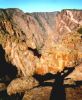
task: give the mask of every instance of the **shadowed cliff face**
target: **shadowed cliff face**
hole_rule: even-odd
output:
[[[36,73],[39,74],[43,74],[50,73],[57,74],[55,73],[60,72],[66,67],[74,67],[78,64],[81,63],[82,57],[82,34],[78,33],[77,30],[81,27],[82,23],[82,11],[76,10],[64,10],[60,12],[40,13],[25,13],[22,11],[18,9],[0,9],[0,42],[4,49],[7,57],[7,61],[10,61],[12,64],[16,66],[18,70],[18,74],[21,75],[26,76],[30,76]]]
[[[5,51],[3,49],[1,45],[0,46],[0,82],[4,82],[3,81],[6,83],[9,82],[16,77],[17,73],[17,71],[16,66],[11,65],[13,64],[7,62],[5,58]]]
[[[25,13],[22,11],[18,9],[1,9],[0,12],[0,26],[2,30],[3,33],[7,33],[11,35],[15,35],[16,37],[20,37],[21,40],[27,40],[28,45],[33,48],[36,48],[37,45],[39,48],[43,45],[45,40],[46,40],[47,35],[51,33],[54,33],[55,25],[55,17],[57,12],[45,13]],[[29,40],[29,44],[28,42]]]

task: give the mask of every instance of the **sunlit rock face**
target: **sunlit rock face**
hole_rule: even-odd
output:
[[[81,18],[82,14],[82,11],[80,10],[71,10],[67,9],[69,10],[63,10],[59,13],[57,14],[56,19],[56,31],[61,34],[71,32],[77,30],[78,27],[82,25],[82,16]]]
[[[61,72],[65,67],[74,67],[79,63],[81,62],[82,58],[82,36],[80,33],[76,32],[75,33],[82,24],[82,20],[80,16],[82,16],[82,11],[72,10],[64,10],[60,12],[40,13],[25,13],[22,11],[18,9],[1,9],[0,12],[0,42],[4,49],[6,54],[6,58],[8,62],[10,62],[17,67],[18,71],[18,74],[21,76],[31,76],[35,74],[39,74],[43,75],[47,73],[51,73],[56,74],[57,72]],[[42,55],[39,58],[37,54],[38,52],[38,54]],[[36,53],[35,49],[36,51],[37,49],[37,53]]]
[[[61,38],[60,42],[56,43],[54,41],[54,45],[51,41],[53,40],[49,41],[49,39],[46,44],[42,50],[42,54],[41,58],[40,58],[38,63],[37,64],[36,72],[39,74],[51,73],[56,74],[54,73],[60,72],[66,67],[74,67],[78,64],[82,62],[82,47],[81,49],[82,44],[81,35],[80,35],[77,33],[69,33],[68,35],[64,35],[62,39]]]

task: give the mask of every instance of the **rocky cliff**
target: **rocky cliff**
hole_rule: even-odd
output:
[[[56,17],[56,31],[58,31],[60,33],[66,32],[65,33],[69,32],[76,31],[78,27],[82,26],[82,16],[81,18],[82,14],[82,11],[80,10],[71,10],[67,9],[69,10],[62,10],[62,12],[58,13]]]
[[[25,13],[22,11],[18,9],[0,9],[0,50],[1,50],[5,52],[2,56],[5,56],[5,62],[13,65],[15,65],[11,67],[17,68],[14,70],[17,70],[16,77],[27,77],[32,76],[36,74],[44,75],[48,73],[56,74],[57,72],[61,72],[60,73],[66,68],[70,68],[78,66],[82,61],[82,11],[78,10],[72,10],[66,9],[68,10],[63,10],[60,12],[56,12],[30,13]],[[8,93],[11,94],[13,94],[11,92],[12,88],[10,87],[14,85],[9,85],[8,89]],[[3,70],[3,73],[6,68],[6,65]],[[7,80],[9,77],[10,76],[6,76]],[[2,78],[4,75],[1,76],[1,77]],[[13,72],[12,69],[11,72]],[[25,89],[24,87],[23,91]],[[15,90],[14,90],[15,92],[17,91]]]

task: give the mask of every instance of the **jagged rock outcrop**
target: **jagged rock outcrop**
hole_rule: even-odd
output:
[[[71,78],[75,81],[81,81],[82,79],[82,64],[79,65],[79,66],[75,68],[75,69],[71,74],[67,76],[67,78]],[[79,78],[79,76],[80,76],[80,77]]]
[[[22,11],[18,9],[0,9],[0,44],[3,48],[5,51],[5,57],[7,62],[10,63],[16,67],[17,71],[16,79],[19,76],[18,80],[11,81],[11,82],[7,89],[8,93],[11,94],[23,91],[26,89],[30,89],[36,86],[36,80],[35,84],[33,86],[34,81],[31,81],[31,86],[31,87],[24,88],[30,83],[24,78],[23,81],[20,77],[31,77],[36,74],[44,75],[48,73],[57,74],[58,72],[60,73],[66,68],[68,68],[75,67],[81,63],[82,63],[82,35],[81,31],[82,23],[82,11],[76,10],[64,10],[60,12],[40,13],[25,13]],[[23,88],[21,84],[21,90],[19,86],[18,89],[19,90],[15,90],[18,88],[13,88],[14,85],[12,84],[16,84],[16,86],[18,86],[17,82],[18,82],[22,80],[22,85],[24,82],[25,84]],[[81,29],[80,30],[80,31],[77,30]],[[13,93],[12,91],[13,89]]]
[[[22,78],[18,78],[12,81],[7,88],[7,93],[10,95],[17,93],[26,91],[32,89],[34,87],[38,86],[39,84],[40,83],[33,78],[31,76],[30,78],[28,77],[24,78],[26,77],[20,77]]]
[[[71,33],[67,34],[62,37],[61,38],[58,43],[53,42],[52,44],[52,42],[53,40],[49,42],[49,40],[45,42],[47,42],[43,49],[42,50],[42,55],[40,59],[39,64],[37,62],[37,66],[36,70],[38,74],[41,73],[39,74],[53,73],[57,73],[58,71],[60,72],[66,67],[74,67],[78,64],[82,62],[82,51],[81,47],[82,43],[81,36],[77,33]]]
[[[80,13],[80,17],[81,15],[81,11],[78,11],[66,10],[59,13],[55,12],[47,13],[32,13],[30,14],[26,13],[26,14],[21,11],[22,10],[16,9],[1,9],[0,12],[1,10],[0,18],[1,18],[0,22],[1,36],[2,34],[1,39],[6,39],[2,41],[3,43],[4,48],[10,62],[16,66],[23,74],[25,76],[33,75],[33,74],[35,71],[35,69],[37,73],[39,73],[36,68],[42,67],[42,66],[40,63],[42,63],[45,65],[45,73],[49,72],[49,69],[54,71],[55,69],[56,73],[58,70],[63,70],[64,66],[72,66],[72,63],[71,65],[67,64],[64,65],[62,64],[67,62],[67,61],[65,62],[62,57],[63,57],[67,59],[70,64],[73,57],[74,59],[80,59],[77,57],[75,58],[75,56],[81,55],[81,50],[77,53],[76,49],[81,49],[81,35],[78,35],[78,33],[67,33],[73,31],[76,27],[77,24],[76,21],[81,25],[81,18],[78,18]],[[39,53],[43,52],[41,57],[40,60],[43,59],[43,60],[42,62],[29,50],[28,51],[28,47],[34,49],[34,48],[38,50],[38,54]],[[47,61],[44,60],[45,59],[48,60],[45,58],[46,56],[49,60],[48,62],[50,62],[51,64],[46,66],[43,62],[47,62]],[[75,28],[69,30],[71,30],[71,31],[67,31],[66,29],[68,29],[65,27],[70,27],[69,28],[72,26]],[[62,24],[62,20],[63,21],[67,24],[67,26],[64,25],[66,24]],[[75,13],[77,14],[77,18],[74,19]],[[60,31],[62,28],[62,31],[61,31],[62,35],[60,35]],[[57,60],[56,63],[54,61],[56,58]],[[62,54],[63,48],[64,50],[63,54]],[[61,57],[57,57],[59,54]],[[70,62],[68,56],[70,56]],[[74,64],[77,61],[73,61]],[[65,29],[66,31],[63,31],[63,29]],[[53,58],[52,56],[54,55],[55,57]],[[62,55],[67,55],[65,57]],[[52,55],[48,55],[52,53]],[[39,65],[38,67],[38,64],[36,63],[39,63]],[[38,69],[39,71],[42,69]],[[72,53],[73,55],[69,54]],[[60,63],[56,64],[58,62]],[[75,34],[74,36],[72,35]],[[67,39],[69,40],[64,40]],[[76,44],[77,41],[77,46]],[[72,24],[73,22],[73,26]],[[44,59],[42,58],[44,57]],[[61,62],[60,60],[61,58]],[[47,67],[49,66],[49,68]],[[77,27],[78,29],[78,26]],[[75,39],[72,39],[73,38]],[[75,46],[77,47],[74,47]],[[71,48],[73,49],[70,49]],[[76,54],[73,54],[74,53]]]
[[[78,27],[82,26],[82,16],[81,18],[82,14],[82,11],[80,10],[72,10],[66,9],[68,10],[63,10],[59,13],[57,14],[56,19],[56,31],[61,34],[64,33],[73,32],[71,31],[76,31]]]
[[[35,69],[35,63],[34,60],[36,58],[36,56],[35,57],[33,57],[34,55],[32,54],[32,52],[28,51],[27,49],[28,49],[28,47],[32,48],[32,49],[37,49],[37,50],[40,50],[43,46],[47,37],[47,36],[49,33],[52,33],[52,27],[53,27],[53,25],[51,26],[52,23],[54,23],[55,20],[55,18],[54,18],[56,14],[55,13],[39,13],[37,14],[37,13],[29,14],[27,13],[26,14],[25,13],[18,9],[2,9],[0,10],[1,14],[0,15],[1,20],[0,20],[0,29],[2,30],[0,31],[1,34],[0,35],[1,35],[1,42],[3,44],[3,47],[5,49],[6,54],[8,56],[8,60],[10,60],[10,62],[12,62],[12,64],[16,65],[17,67],[20,70],[20,68],[22,68],[22,70],[21,71],[23,71],[22,73],[23,73],[24,76],[26,76],[26,75],[29,76],[29,75],[32,75],[34,73],[34,69]],[[52,16],[52,19],[54,19],[53,22],[50,23],[50,20]],[[24,71],[25,70],[29,69],[29,71],[26,72]],[[51,15],[51,17],[50,18],[48,18],[49,15]],[[50,23],[50,26],[47,24]],[[23,50],[19,50],[19,49],[23,49]],[[23,68],[24,67],[26,66],[26,68]],[[21,41],[21,43],[18,42]],[[25,48],[26,50],[24,50]],[[27,55],[29,56],[27,57]],[[39,18],[38,15],[39,15]],[[29,60],[30,57],[30,60]],[[44,17],[44,16],[46,16]],[[47,19],[48,18],[48,20]],[[49,22],[48,21],[49,20]],[[24,57],[26,57],[24,58]],[[30,61],[32,61],[30,62]],[[28,67],[29,66],[29,68]],[[31,66],[33,66],[31,67]],[[23,69],[25,69],[23,70]],[[22,46],[22,47],[21,47]],[[38,51],[39,52],[39,51]],[[20,52],[20,53],[19,53]],[[24,52],[25,52],[25,53]],[[23,59],[23,60],[22,60]],[[24,60],[25,59],[25,60]],[[28,60],[27,60],[28,59]],[[28,62],[27,62],[28,61]],[[32,65],[31,65],[32,64]],[[25,74],[26,73],[26,74]]]

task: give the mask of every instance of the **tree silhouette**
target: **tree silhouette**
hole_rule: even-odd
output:
[[[61,75],[62,71],[61,74],[59,71],[55,76],[55,80],[52,91],[51,92],[50,100],[66,100],[66,96],[65,89],[64,81],[65,77],[71,73],[74,69],[75,68],[69,68],[64,70],[67,70],[67,73],[63,73],[63,75]]]
[[[43,76],[39,75],[35,75],[34,77],[39,81],[41,87],[42,85],[43,87],[46,86],[52,86],[52,92],[51,90],[50,100],[66,100],[66,95],[65,88],[67,88],[68,86],[68,88],[72,87],[76,87],[80,85],[82,85],[82,82],[78,82],[77,80],[76,85],[74,84],[70,85],[68,84],[64,84],[64,81],[67,76],[74,71],[75,68],[73,67],[69,68],[66,68],[61,72],[56,73],[58,74],[53,75],[49,73]],[[50,80],[51,79],[54,79],[54,83],[50,82],[45,82],[43,81]]]

